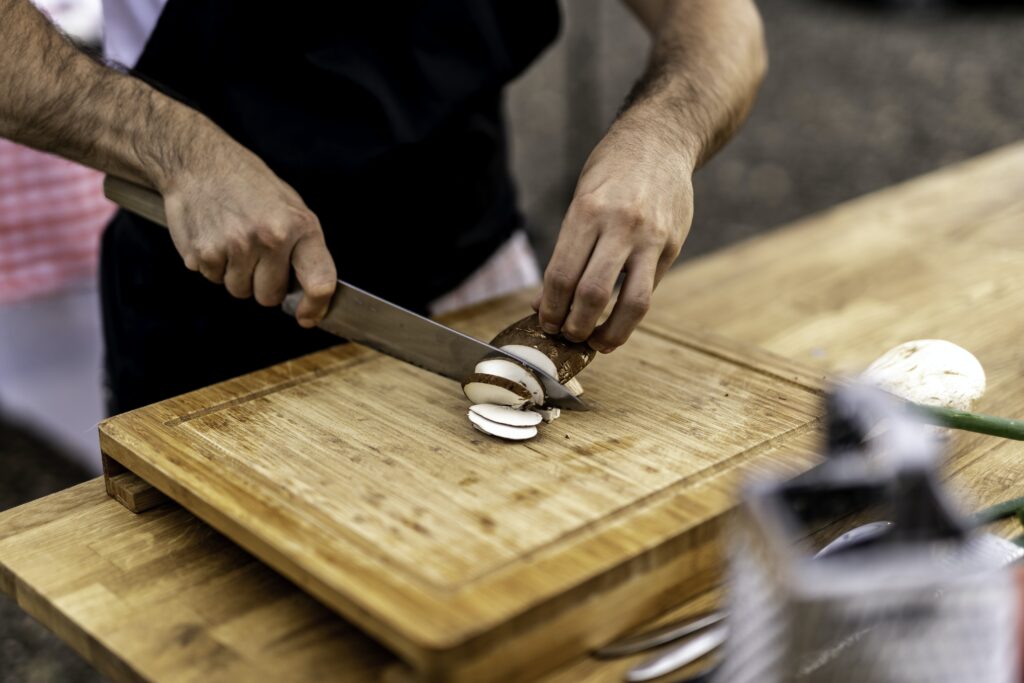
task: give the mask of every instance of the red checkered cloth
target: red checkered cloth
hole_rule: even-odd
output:
[[[102,174],[62,159],[26,148],[0,139],[0,304],[19,301],[64,289],[93,279],[97,270],[99,237],[116,208],[102,195]]]

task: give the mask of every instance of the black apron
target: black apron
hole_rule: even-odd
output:
[[[508,238],[520,222],[509,172],[500,91],[556,37],[560,18],[555,0],[417,0],[266,3],[236,0],[169,0],[134,72],[202,112],[255,153],[298,192],[320,219],[340,277],[422,313],[428,302],[457,286]],[[110,410],[118,413],[338,343],[324,332],[303,330],[278,310],[231,298],[226,290],[185,269],[165,230],[123,211],[116,216],[103,237],[101,273]]]

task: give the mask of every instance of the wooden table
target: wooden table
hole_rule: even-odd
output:
[[[916,180],[879,192],[680,267],[662,283],[646,326],[671,332],[683,324],[759,345],[824,372],[854,372],[895,343],[915,338],[944,337],[972,349],[989,372],[989,389],[980,410],[1024,418],[1024,350],[1024,172],[1024,144],[1017,144]],[[106,496],[99,479],[0,514],[0,587],[112,679],[120,681],[400,680],[404,672],[392,655],[180,508],[165,505],[136,516]],[[959,435],[947,468],[955,485],[977,506],[1024,493],[1024,444],[975,435]],[[551,674],[545,681],[615,681],[632,661],[602,662],[584,659]],[[716,597],[709,593],[667,615],[705,610]]]

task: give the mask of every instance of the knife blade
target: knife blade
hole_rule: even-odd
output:
[[[536,374],[544,387],[548,405],[574,410],[588,410],[587,405],[550,375],[534,365],[504,351],[383,299],[339,279],[336,291],[326,315],[317,327],[345,339],[359,343],[434,373],[460,382],[471,374],[476,364],[486,357],[502,357],[529,368]],[[150,188],[112,176],[106,176],[103,190],[107,197],[124,208],[165,227],[167,223],[162,196]],[[281,308],[292,316],[302,295],[301,291],[294,291],[285,298]]]
[[[587,410],[586,404],[570,392],[553,377],[535,366],[498,348],[415,313],[343,281],[339,280],[327,313],[317,327],[338,336],[361,344],[431,372],[460,382],[474,372],[475,365],[486,357],[503,357],[530,368],[543,383],[548,405],[575,410]],[[294,291],[285,298],[281,308],[292,316],[302,295],[301,291]]]

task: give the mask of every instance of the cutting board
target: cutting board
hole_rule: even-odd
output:
[[[821,411],[821,380],[773,356],[698,333],[641,329],[622,350],[598,358],[580,377],[592,408],[541,426],[539,438],[523,443],[501,442],[473,430],[465,416],[468,405],[457,384],[356,345],[343,345],[109,419],[100,425],[101,446],[114,476],[122,466],[181,504],[398,653],[418,680],[527,680],[706,588],[714,581],[719,562],[717,531],[735,500],[737,484],[755,472],[797,473],[813,464]],[[514,297],[448,320],[455,327],[487,339],[526,312],[522,297]]]

